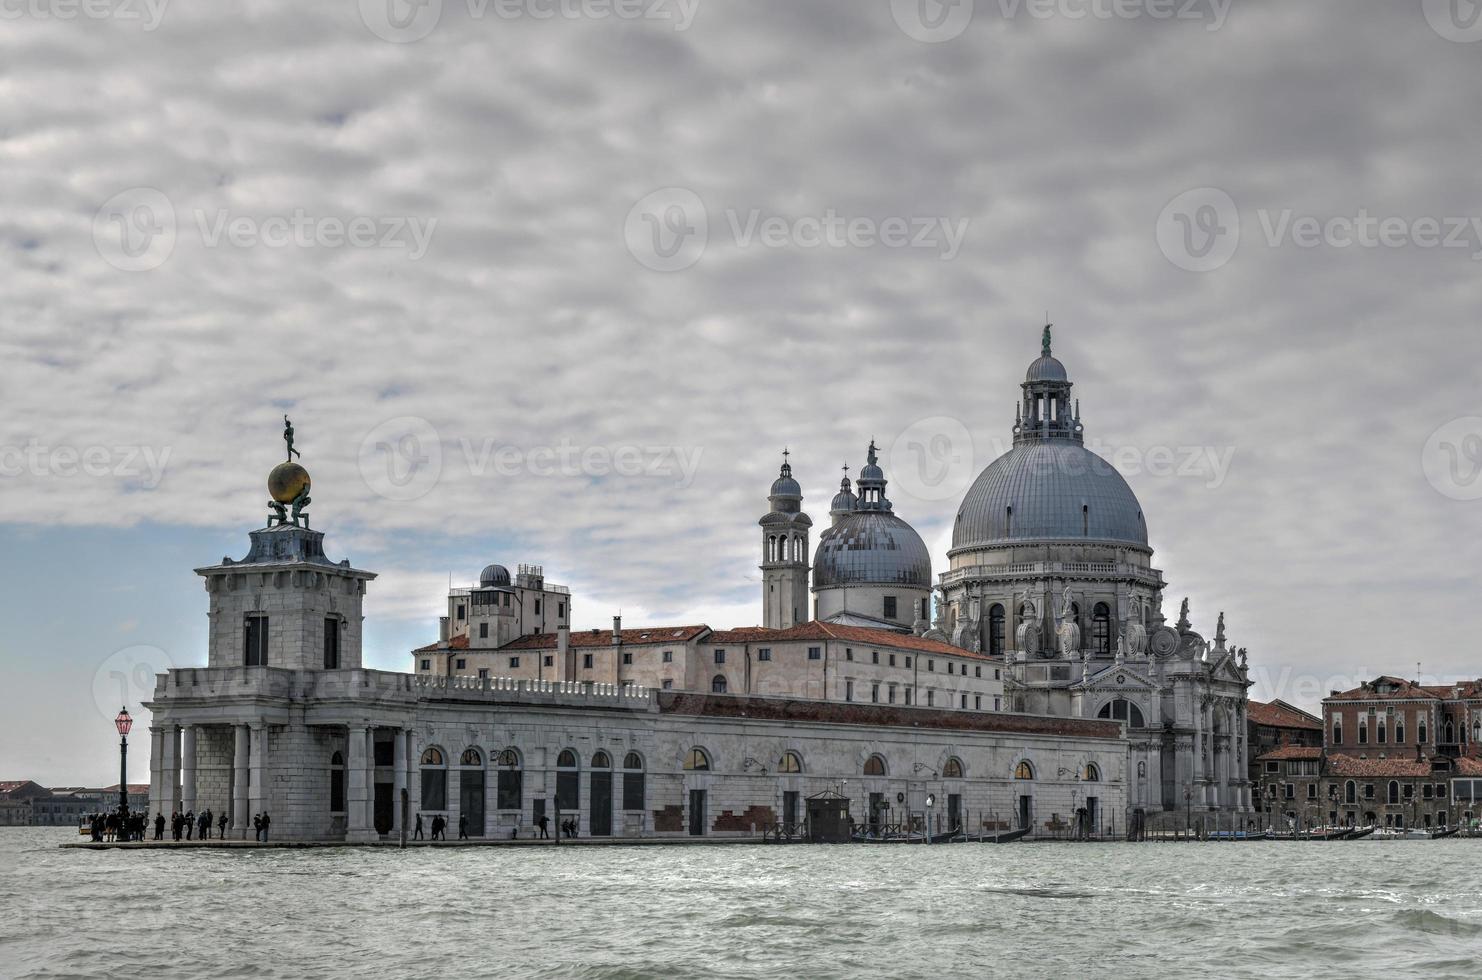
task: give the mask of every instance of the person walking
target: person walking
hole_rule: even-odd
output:
[[[415,821],[413,840],[425,840],[422,815],[417,813]]]
[[[460,814],[459,825],[459,831],[458,840],[469,840],[468,829],[468,818],[466,814]]]

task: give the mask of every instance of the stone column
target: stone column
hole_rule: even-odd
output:
[[[233,725],[234,733],[234,747],[232,777],[232,834],[235,839],[244,839],[251,826],[249,808],[249,788],[250,730],[246,724]]]
[[[481,831],[484,838],[494,838],[498,832],[497,787],[497,775],[498,771],[495,761],[498,749],[485,756],[484,787],[484,825]],[[476,836],[480,828],[470,828],[470,833]]]
[[[181,774],[181,810],[190,813],[196,809],[197,799],[196,758],[197,726],[183,726],[182,733]]]
[[[151,742],[150,769],[150,815],[164,810],[162,794],[163,783],[161,773],[163,736],[160,726],[150,726]]]
[[[178,728],[173,723],[162,726],[161,765],[161,796],[162,810],[168,821],[174,812],[179,809],[180,801],[178,783],[179,767],[178,744]]]
[[[421,811],[420,748],[416,731],[408,730],[404,734],[406,747],[405,751],[406,765],[406,781],[409,797],[409,806],[410,822],[408,828],[409,836],[415,826],[416,815]],[[426,825],[424,820],[424,833],[426,830]]]
[[[261,813],[268,809],[268,791],[266,775],[267,733],[265,724],[261,721],[249,723],[249,757],[248,761],[249,779],[249,808],[252,815]]]
[[[402,827],[402,812],[401,801],[402,791],[407,788],[407,740],[405,732],[398,729],[393,732],[393,815],[392,834],[399,834]]]
[[[347,782],[347,841],[368,841],[376,837],[368,819],[369,810],[371,773],[369,768],[368,749],[371,737],[371,730],[364,726],[349,726],[347,734],[347,745],[348,753],[346,774]]]

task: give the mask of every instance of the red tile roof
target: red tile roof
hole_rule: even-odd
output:
[[[1456,760],[1456,770],[1454,774],[1464,776],[1482,776],[1482,759],[1471,757],[1461,757]]]
[[[1258,756],[1255,761],[1273,761],[1322,759],[1324,749],[1320,746],[1284,746]]]
[[[839,724],[931,728],[973,731],[1070,736],[1089,738],[1120,739],[1122,722],[993,712],[989,713],[886,705],[706,694],[694,692],[658,691],[657,695],[660,711],[671,714]]]
[[[684,643],[710,633],[710,628],[702,623],[697,625],[645,627],[620,630],[621,642],[625,645],[655,645]],[[607,647],[613,644],[612,632],[609,628],[594,630],[571,631],[569,641],[570,647]],[[557,645],[557,633],[541,633],[520,638],[500,648],[498,652],[510,650],[554,649]]]
[[[446,643],[440,641],[412,650],[413,654],[441,652],[439,651],[468,649],[468,636],[461,634],[453,637]]]
[[[1278,700],[1268,703],[1251,700],[1248,704],[1248,717],[1251,722],[1270,727],[1323,731],[1323,727],[1320,719],[1285,702]]]
[[[1420,777],[1432,775],[1430,761],[1411,758],[1366,759],[1335,752],[1327,757],[1327,766],[1329,774],[1336,776],[1375,777]]]

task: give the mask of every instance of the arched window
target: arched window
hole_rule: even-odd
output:
[[[717,674],[712,678],[712,693],[722,694],[727,692],[727,681],[725,675]]]
[[[471,747],[465,749],[460,758],[460,765],[466,767],[481,767],[483,763],[482,756],[478,749]]]
[[[1092,631],[1092,648],[1096,656],[1109,657],[1112,653],[1112,646],[1110,622],[1110,609],[1106,603],[1098,602],[1093,608]]]
[[[612,766],[610,756],[604,751],[599,751],[594,754],[591,765],[595,769],[610,769]]]
[[[1356,804],[1357,800],[1357,787],[1354,781],[1350,780],[1345,783],[1345,803],[1350,804]]]
[[[691,748],[685,758],[683,768],[688,771],[708,771],[711,767],[710,759],[707,753],[699,747]]]
[[[623,762],[623,781],[622,786],[624,810],[643,810],[645,806],[645,777],[643,759],[637,752],[627,752]]]
[[[1032,780],[1035,778],[1033,766],[1028,760],[1018,762],[1014,772],[1014,778],[1017,780]]]
[[[887,773],[886,764],[884,758],[878,754],[874,754],[869,757],[864,764],[863,769],[863,775],[870,776],[885,776]]]
[[[1127,721],[1130,728],[1144,728],[1144,717],[1139,707],[1133,703],[1124,699],[1115,699],[1102,707],[1098,714],[1098,718]]]
[[[501,810],[523,810],[522,795],[522,780],[521,759],[519,753],[514,748],[507,748],[499,753],[494,760],[497,766],[497,808]]]
[[[445,758],[441,750],[435,747],[429,747],[423,753],[420,760],[421,792],[421,809],[428,811],[440,811],[447,809],[447,776]]]
[[[1400,787],[1397,781],[1391,780],[1388,785],[1387,799],[1387,803],[1392,804],[1398,804],[1400,801]]]
[[[963,766],[960,760],[956,757],[949,757],[942,769],[942,778],[957,779],[963,778]]]
[[[1005,610],[1002,604],[995,603],[991,607],[989,613],[988,654],[994,657],[1003,657],[1005,650],[1006,635],[1005,628]]]
[[[802,772],[801,760],[798,754],[792,751],[785,751],[778,762],[778,774],[797,774]]]
[[[346,809],[346,778],[344,758],[340,752],[335,751],[330,761],[330,813],[343,813]]]
[[[572,749],[564,749],[559,753],[557,761],[556,796],[556,809],[563,811],[574,811],[580,808],[580,786],[577,755]]]
[[[1084,781],[1100,781],[1100,775],[1099,768],[1093,763],[1088,763],[1085,768],[1083,775]]]

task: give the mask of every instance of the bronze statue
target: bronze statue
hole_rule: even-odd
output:
[[[294,448],[294,429],[288,416],[284,414],[284,428],[283,437],[286,443],[287,449],[287,460],[291,461],[295,455],[301,457],[301,453]]]
[[[1046,323],[1043,330],[1042,341],[1042,356],[1047,357],[1051,357],[1051,333],[1052,323]]]

